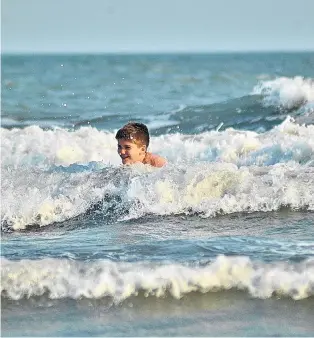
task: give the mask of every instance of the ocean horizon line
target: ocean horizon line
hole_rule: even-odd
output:
[[[109,55],[133,56],[142,55],[224,55],[237,54],[241,55],[246,54],[295,54],[314,53],[314,49],[312,50],[307,49],[301,50],[298,49],[294,50],[281,50],[225,50],[203,51],[11,51],[5,52],[1,51],[1,56],[15,56],[48,55]]]

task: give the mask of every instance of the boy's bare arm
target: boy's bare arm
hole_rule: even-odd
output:
[[[143,162],[145,164],[149,164],[155,167],[162,167],[167,163],[166,159],[158,155],[153,154],[151,153],[147,153],[145,158]]]
[[[154,159],[155,165],[153,166],[158,167],[162,167],[167,163],[165,158],[162,157],[158,155],[154,155],[155,157]]]

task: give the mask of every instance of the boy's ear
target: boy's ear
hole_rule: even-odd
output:
[[[141,147],[144,152],[148,151],[147,150],[147,149],[146,145],[142,145],[142,147]]]

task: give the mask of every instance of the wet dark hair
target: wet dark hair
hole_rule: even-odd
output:
[[[120,129],[117,132],[115,137],[117,140],[122,139],[130,140],[137,144],[141,143],[143,145],[149,146],[150,138],[148,129],[146,125],[142,123],[130,122],[129,122]]]

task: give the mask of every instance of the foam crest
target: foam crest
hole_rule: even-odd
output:
[[[14,229],[24,229],[27,225],[34,224],[41,226],[64,221],[85,213],[97,202],[103,201],[102,213],[106,216],[120,219],[137,218],[150,213],[159,215],[200,213],[204,217],[211,217],[223,213],[263,211],[277,210],[283,207],[314,210],[314,125],[299,125],[288,117],[283,123],[264,133],[230,130],[208,132],[197,135],[170,134],[152,138],[152,151],[165,156],[169,163],[163,168],[154,168],[140,164],[129,167],[122,167],[116,151],[116,143],[113,133],[103,132],[90,127],[71,132],[63,129],[43,130],[38,127],[32,127],[21,130],[3,130],[2,137],[1,224]]]
[[[147,176],[139,176],[131,182],[126,193],[129,199],[140,202],[129,206],[129,212],[124,219],[140,217],[151,213],[159,215],[182,214],[199,214],[203,217],[213,217],[219,214],[228,214],[238,212],[271,211],[278,210],[283,207],[289,207],[296,210],[301,209],[314,210],[314,167],[303,168],[299,165],[292,166],[278,165],[266,168],[252,167],[238,167],[231,164],[207,164],[203,163],[182,169],[172,169],[171,173],[167,174],[166,170],[162,172],[154,172]]]
[[[314,83],[313,79],[304,78],[300,76],[297,76],[293,78],[284,77],[280,77],[273,80],[265,81],[261,81],[258,85],[254,87],[252,94],[260,95],[264,95],[264,104],[267,106],[276,106],[285,108],[289,109],[298,108],[308,102],[314,101]]]
[[[89,127],[82,127],[75,131],[60,128],[56,128],[52,130],[45,130],[37,126],[32,126],[21,129],[15,129],[9,130],[2,128],[1,148],[3,161],[1,165],[24,166],[36,166],[46,168],[52,165],[58,165],[67,166],[74,163],[84,164],[93,161],[102,161],[107,164],[111,163],[117,165],[120,161],[116,149],[116,142],[114,134],[106,131],[99,131],[95,128]]]
[[[43,177],[38,181],[43,185],[39,188],[26,186],[22,194],[10,194],[8,189],[2,209],[3,219],[15,229],[25,228],[29,224],[37,224],[41,226],[66,220],[86,212],[94,204],[98,201],[102,201],[100,212],[106,217],[122,220],[138,218],[148,214],[164,215],[179,214],[199,214],[203,217],[213,217],[219,214],[228,214],[238,212],[271,211],[278,210],[283,207],[289,207],[296,210],[301,209],[314,210],[314,167],[304,168],[297,166],[277,165],[269,168],[247,167],[239,168],[231,164],[200,164],[187,168],[168,168],[162,171],[152,170],[143,165],[133,168],[130,172],[112,173],[106,176],[99,174],[89,175],[81,175],[79,180],[73,175],[58,178],[58,183],[45,185],[48,179]]]
[[[206,132],[198,135],[169,134],[151,138],[150,150],[167,158],[170,163],[178,164],[203,162],[204,161],[233,163],[239,165],[248,165],[253,164],[266,165],[290,161],[304,162],[314,161],[314,125],[305,126],[297,124],[289,116],[282,124],[265,133],[260,133],[249,131],[241,131],[230,128],[221,132],[217,131]],[[114,133],[100,131],[91,127],[83,127],[75,131],[71,131],[64,129],[44,130],[35,126],[22,129],[2,130],[2,167],[34,167],[45,169],[55,166],[69,166],[73,164],[88,164],[92,162],[98,162],[105,166],[119,166],[121,162],[117,152],[117,147]]]
[[[163,297],[170,296],[179,299],[186,294],[193,292],[199,292],[204,293],[231,289],[244,290],[254,297],[261,298],[268,298],[274,295],[289,297],[298,300],[314,296],[314,259],[309,259],[295,264],[279,262],[269,263],[255,262],[246,257],[238,257],[218,256],[215,260],[203,266],[189,266],[180,264],[132,263],[114,262],[103,260],[88,262],[75,261],[64,259],[53,259],[10,261],[2,257],[1,266],[1,296],[16,300],[45,295],[52,299],[71,298],[75,299],[86,298],[96,298],[111,297],[114,304],[139,294],[147,296]]]
[[[100,170],[69,173],[61,171],[28,171],[19,169],[2,172],[2,199],[1,218],[4,228],[22,229],[31,224],[42,226],[57,222],[61,222],[85,213],[92,208],[94,204],[101,202],[98,210],[105,218],[118,220],[135,219],[148,214],[164,215],[179,214],[199,214],[203,217],[213,217],[219,214],[228,214],[238,212],[273,211],[285,207],[297,210],[301,209],[314,210],[314,167],[301,165],[294,162],[284,163],[265,167],[253,166],[238,166],[231,163],[212,163],[201,162],[191,165],[169,165],[161,169],[140,164],[128,167],[110,168]]]
[[[2,196],[1,221],[4,228],[19,229],[23,229],[28,225],[35,225],[43,226],[57,222],[62,222],[84,213],[92,205],[103,198],[107,188],[101,183],[101,176],[105,179],[106,175],[99,176],[91,175],[85,172],[77,174],[60,172],[55,172],[29,171],[18,169],[16,170],[11,170],[9,176],[2,174]]]

